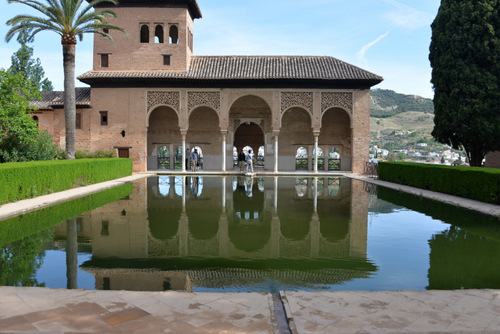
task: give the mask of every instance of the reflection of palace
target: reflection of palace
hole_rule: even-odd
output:
[[[368,199],[362,183],[346,178],[296,178],[210,177],[160,176],[134,183],[134,192],[131,196],[88,213],[81,217],[79,236],[91,238],[93,259],[85,268],[96,276],[96,287],[100,289],[156,290],[171,289],[189,289],[198,284],[192,276],[183,271],[137,268],[138,261],[192,258],[259,261],[288,260],[296,262],[334,260],[350,258],[365,260],[366,255]],[[119,258],[121,267],[117,269],[107,269],[100,265],[100,259]],[[342,272],[342,280],[368,276],[365,271]]]

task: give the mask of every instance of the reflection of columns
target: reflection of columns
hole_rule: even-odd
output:
[[[277,130],[273,131],[274,137],[274,172],[277,173],[278,171],[278,156],[279,158],[278,151],[278,139],[279,131],[275,131]]]
[[[187,178],[186,176],[182,176],[182,212],[186,213],[186,184]],[[174,179],[174,185],[173,185],[175,188],[175,181]]]
[[[188,226],[189,222],[188,217],[184,210],[182,211],[179,223],[179,228],[178,232],[179,240],[179,255],[182,256],[187,256],[188,254],[188,239],[189,231]]]
[[[315,211],[312,216],[310,224],[310,237],[311,242],[310,247],[310,254],[311,258],[318,258],[319,256],[320,233],[320,224],[319,217],[315,209]]]
[[[73,218],[66,221],[67,226],[66,243],[66,267],[67,285],[67,289],[77,289],[77,275],[78,265],[77,250],[78,246],[77,239],[77,231],[76,218]]]
[[[224,175],[222,178],[222,211],[225,215],[226,203],[226,178]]]
[[[181,132],[182,140],[182,161],[181,166],[182,164],[182,172],[186,172],[186,168],[185,164],[186,158],[186,134],[185,132]]]
[[[278,197],[278,177],[274,177],[274,211],[273,211],[275,215],[277,215]]]
[[[315,151],[314,158],[314,173],[317,173],[318,171],[318,147],[319,133],[314,132],[316,133],[312,134],[314,135],[314,153]]]
[[[219,250],[219,254],[217,254],[221,257],[228,257],[229,239],[228,219],[227,215],[224,211],[220,216],[218,234]]]
[[[313,192],[314,190],[313,197],[313,213],[316,214],[317,214],[317,209],[318,191],[318,179],[319,178],[315,177],[313,179]]]
[[[226,143],[227,131],[223,131],[221,132],[222,134],[222,171],[225,172],[226,172]]]
[[[270,252],[270,257],[273,258],[279,258],[280,256],[280,235],[281,237],[280,228],[280,220],[277,214],[276,213],[272,215],[271,222],[271,228],[270,243],[271,247]]]

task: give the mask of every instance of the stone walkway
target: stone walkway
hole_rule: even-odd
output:
[[[274,304],[272,295],[256,293],[204,293],[160,292],[93,291],[38,288],[0,287],[0,333],[97,333],[101,334],[114,333],[240,333],[394,333],[500,333],[500,291],[491,290],[424,291],[342,292],[280,292],[285,311],[286,323],[280,327],[279,315]]]

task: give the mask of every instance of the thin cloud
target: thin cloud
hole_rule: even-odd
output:
[[[380,36],[373,41],[363,46],[360,51],[357,52],[357,57],[359,61],[365,61],[365,53],[372,47],[383,39],[388,36],[389,32],[386,32],[386,33]]]
[[[394,7],[394,10],[384,14],[383,17],[389,21],[394,25],[400,27],[411,29],[417,29],[428,25],[432,22],[433,18],[434,17],[430,14],[414,8],[403,4],[395,0],[381,0],[387,3]]]

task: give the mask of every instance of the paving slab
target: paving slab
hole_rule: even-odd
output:
[[[281,298],[286,305],[288,320],[293,323],[296,333],[427,333],[500,333],[500,290],[411,291],[381,291],[377,292],[363,291],[305,292],[281,292]]]
[[[146,333],[150,334],[161,333],[278,333],[276,324],[273,323],[271,294],[251,293],[196,293],[168,291],[164,292],[142,292],[74,290],[20,287],[0,287],[0,333]]]

